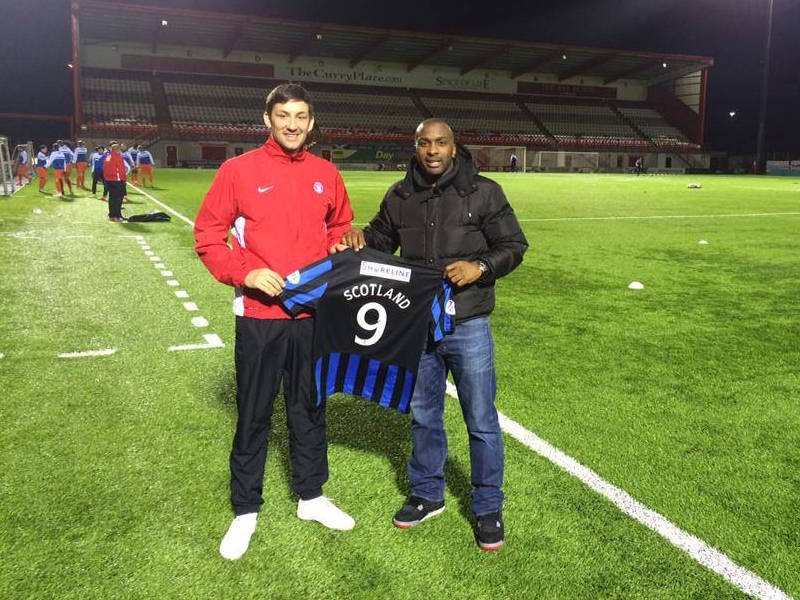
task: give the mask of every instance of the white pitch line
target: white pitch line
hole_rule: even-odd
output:
[[[774,216],[799,216],[800,212],[774,212],[772,213],[751,213],[729,214],[711,214],[689,215],[662,215],[640,216],[615,216],[593,217],[578,217],[544,218],[518,219],[521,222],[549,222],[572,221],[592,221],[615,220],[637,220],[660,219],[686,219],[711,218],[761,217]]]
[[[113,348],[109,348],[109,349],[79,352],[62,353],[58,354],[58,358],[81,358],[86,357],[107,356],[115,354],[117,350]]]
[[[4,353],[0,353],[0,359],[3,359],[5,357]]]
[[[162,259],[160,257],[156,256],[151,256],[149,257],[152,262],[160,262]]]
[[[224,344],[221,339],[217,334],[206,334],[202,337],[206,340],[206,344],[194,344],[171,346],[168,349],[169,352],[193,350],[212,349],[217,348],[223,348]]]
[[[731,560],[728,556],[675,525],[663,516],[639,502],[623,490],[606,481],[593,471],[498,411],[499,422],[502,430],[522,444],[562,469],[610,501],[628,516],[657,533],[703,566],[721,576],[734,586],[750,596],[766,600],[791,600],[790,596],[760,577]],[[455,386],[448,380],[446,384],[446,393],[457,400],[458,396]]]
[[[158,270],[164,269],[166,268],[164,263],[155,263],[154,265],[156,269],[160,269]]]
[[[141,245],[141,249],[147,251],[151,250],[151,246],[144,244],[146,245]]]
[[[176,216],[181,219],[192,227],[194,227],[194,222],[189,219],[169,206],[165,204],[146,192],[141,188],[135,185],[129,184],[132,187],[155,203],[162,207]]]
[[[144,252],[146,256],[150,256],[151,257],[155,255],[155,252],[151,250],[145,250],[145,252]]]
[[[206,334],[202,337],[206,340],[206,344],[193,344],[173,346],[167,348],[169,352],[192,350],[221,348],[225,346],[218,334]],[[164,204],[159,201],[135,186],[131,186],[139,191],[152,200],[176,215],[193,227],[194,223],[170,207]],[[204,317],[193,317],[191,323],[196,327],[201,328],[209,326],[209,322]],[[188,311],[197,311],[198,308],[195,302],[186,302],[183,307]],[[185,290],[176,290],[175,295],[179,298],[188,298],[189,296]],[[179,282],[175,279],[171,279],[166,281],[170,287],[175,287],[179,286]],[[161,261],[159,257],[152,256],[153,253],[148,250],[144,254],[150,254],[151,261]],[[166,277],[174,275],[171,271],[164,270],[160,273]],[[159,262],[154,265],[159,269],[164,269],[165,265]],[[138,237],[137,241],[144,244],[144,237]]]

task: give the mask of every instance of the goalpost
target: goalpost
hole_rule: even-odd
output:
[[[472,155],[479,169],[483,171],[511,171],[511,158],[514,154],[517,158],[515,172],[524,172],[526,169],[527,159],[526,148],[523,146],[497,146],[475,145],[465,145]]]
[[[532,162],[532,167],[537,170],[544,171],[587,172],[597,172],[599,169],[599,152],[565,151],[540,151],[536,153]]]
[[[14,180],[13,163],[9,152],[8,139],[0,135],[0,195],[11,195],[15,192]]]

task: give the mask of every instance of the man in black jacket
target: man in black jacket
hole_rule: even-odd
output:
[[[415,388],[411,401],[413,450],[407,466],[412,495],[393,518],[394,526],[407,529],[444,511],[444,466],[448,451],[443,421],[447,372],[452,372],[470,439],[472,509],[476,517],[476,538],[481,549],[498,550],[503,546],[504,532],[502,516],[504,455],[502,435],[495,406],[496,384],[493,343],[488,316],[494,308],[494,282],[518,266],[528,245],[513,211],[498,183],[478,175],[469,152],[455,143],[453,132],[443,119],[427,119],[415,131],[415,153],[405,178],[390,187],[377,214],[363,231],[354,228],[343,237],[343,243],[356,250],[367,246],[392,254],[400,247],[403,258],[441,267],[444,275],[455,287],[454,299],[456,318],[456,331],[438,343],[429,340],[421,359]]]

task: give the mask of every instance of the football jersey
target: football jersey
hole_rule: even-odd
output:
[[[440,269],[415,264],[385,253],[366,248],[357,253],[349,249],[329,256],[287,276],[285,289],[279,297],[285,309],[295,315],[307,309],[315,311],[313,350],[314,379],[317,405],[336,392],[356,395],[402,412],[408,412],[420,358],[429,333],[436,342],[453,331],[455,323],[455,304],[451,297],[451,285],[443,279]]]

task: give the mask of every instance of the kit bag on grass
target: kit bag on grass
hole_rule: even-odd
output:
[[[128,222],[167,222],[171,221],[171,216],[163,212],[149,212],[145,214],[133,215],[128,218]]]

